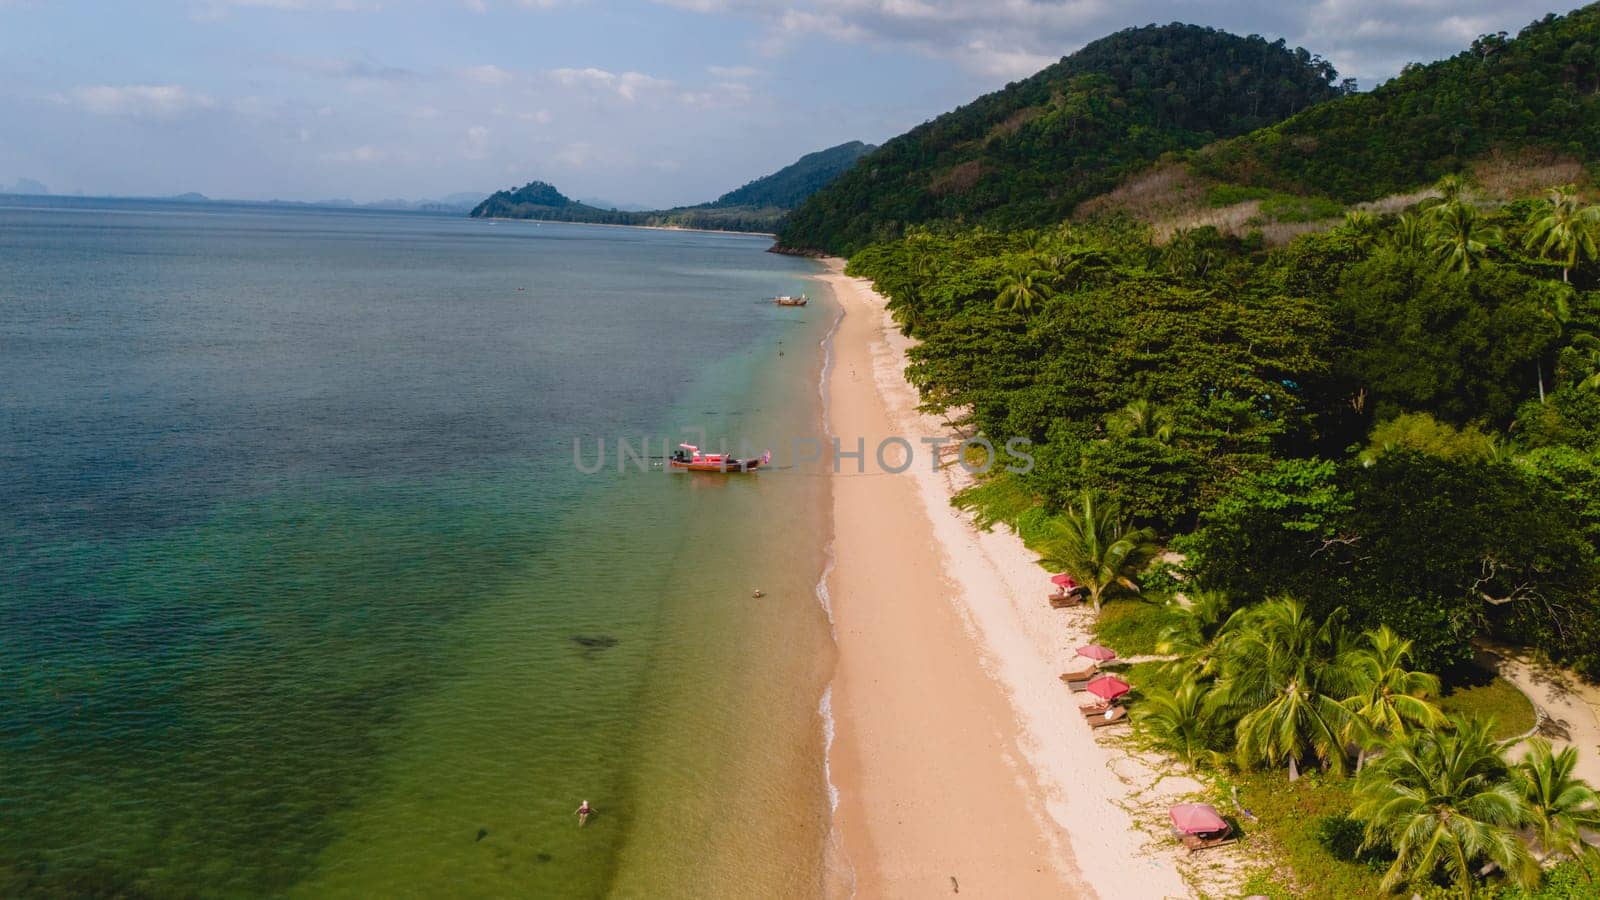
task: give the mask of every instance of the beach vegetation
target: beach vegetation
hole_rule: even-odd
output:
[[[1573,775],[1578,760],[1576,748],[1569,746],[1557,751],[1543,737],[1529,740],[1526,756],[1514,766],[1514,776],[1526,808],[1526,820],[1541,851],[1548,856],[1569,858],[1580,865],[1591,876],[1600,862],[1600,851],[1585,840],[1583,832],[1600,830],[1600,795],[1589,785]]]
[[[1454,59],[1409,69],[1388,86],[1316,105],[1282,122],[1163,164],[1187,170],[1202,205],[1274,204],[1317,220],[1282,246],[1195,222],[1154,227],[1102,204],[1095,219],[1035,221],[1025,204],[991,218],[934,212],[889,223],[866,214],[825,237],[854,247],[849,273],[873,279],[902,330],[916,340],[906,372],[927,411],[989,439],[1029,438],[1034,469],[981,480],[957,500],[985,525],[1010,524],[1050,568],[1122,593],[1102,610],[1096,637],[1125,655],[1162,654],[1128,667],[1136,731],[1219,785],[1242,787],[1256,811],[1240,820],[1280,850],[1304,896],[1368,896],[1407,886],[1424,896],[1562,896],[1596,861],[1568,839],[1598,807],[1559,749],[1508,752],[1535,727],[1535,708],[1515,686],[1478,668],[1485,645],[1507,645],[1590,678],[1600,678],[1600,252],[1600,216],[1580,166],[1552,165],[1560,180],[1526,183],[1473,163],[1487,153],[1543,153],[1570,162],[1600,155],[1600,84],[1593,76],[1600,7],[1538,21],[1514,38],[1489,34]],[[1096,566],[1108,541],[1080,539],[1070,555],[1060,537],[1114,507],[1115,529],[1147,529],[1136,557],[1151,559],[1158,543],[1177,552],[1168,567]],[[1028,302],[999,298],[1025,272]],[[1352,210],[1293,199],[1376,202]],[[1554,864],[1540,879],[1528,838],[1533,850]],[[987,162],[962,173],[983,184]]]
[[[1095,624],[1095,637],[1097,642],[1114,650],[1123,658],[1170,653],[1163,649],[1164,636],[1187,623],[1189,616],[1187,609],[1182,604],[1151,595],[1145,595],[1120,597],[1105,603]]]
[[[1448,716],[1467,718],[1477,717],[1493,723],[1492,736],[1502,740],[1521,738],[1535,729],[1537,714],[1532,703],[1524,693],[1508,680],[1490,673],[1475,670],[1456,674],[1455,683],[1445,688],[1438,700],[1439,709]]]
[[[1355,778],[1353,817],[1365,823],[1362,847],[1388,846],[1396,856],[1383,875],[1382,888],[1391,891],[1413,882],[1445,881],[1470,898],[1484,863],[1492,863],[1524,889],[1538,884],[1541,869],[1517,829],[1529,820],[1528,807],[1503,753],[1504,746],[1491,736],[1488,723],[1477,719],[1455,719],[1448,728],[1413,731],[1387,739],[1373,762]]]
[[[1117,504],[1085,491],[1071,507],[1060,514],[1039,520],[1031,532],[1041,551],[1041,565],[1068,574],[1088,591],[1089,599],[1098,614],[1109,592],[1120,590],[1134,595],[1140,591],[1133,579],[1154,553],[1156,535],[1152,529],[1130,525],[1125,521]]]
[[[1600,253],[1597,247],[1596,231],[1600,228],[1600,206],[1582,206],[1574,185],[1563,185],[1550,189],[1548,199],[1531,216],[1524,246],[1548,257],[1553,257],[1562,264],[1562,283],[1570,283],[1570,271],[1582,261],[1594,260]]]

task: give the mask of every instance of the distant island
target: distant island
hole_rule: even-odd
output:
[[[693,228],[755,232],[774,232],[789,211],[839,177],[877,147],[855,141],[805,155],[777,172],[752,181],[705,204],[661,210],[609,209],[570,199],[548,182],[534,181],[517,188],[497,192],[472,209],[470,215],[476,218],[518,218],[582,223]]]

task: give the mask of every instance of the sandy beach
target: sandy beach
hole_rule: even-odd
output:
[[[888,897],[934,896],[1159,898],[1192,896],[1158,822],[1144,822],[1163,803],[1200,787],[1188,778],[1163,777],[1134,755],[1098,742],[1057,677],[1087,633],[1086,611],[1049,609],[1046,574],[1010,532],[979,533],[949,502],[959,466],[936,472],[922,438],[953,435],[951,428],[916,411],[916,394],[902,376],[907,346],[868,283],[844,276],[837,259],[823,276],[844,311],[832,343],[833,365],[827,381],[829,427],[848,451],[865,438],[865,474],[848,458],[833,479],[834,568],[828,580],[839,657],[831,694],[837,733],[830,756],[831,777],[840,795],[834,825],[849,871],[836,874],[831,896]],[[914,465],[904,474],[885,474],[872,457],[881,437],[904,436],[915,450]]]

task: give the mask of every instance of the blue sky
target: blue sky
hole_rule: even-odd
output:
[[[1405,62],[1449,56],[1483,32],[1518,29],[1552,8],[1519,0],[1341,0],[1213,3],[1188,0],[690,0],[149,0],[137,3],[0,0],[0,187],[27,176],[63,193],[160,195],[188,191],[245,199],[416,198],[501,188],[539,178],[571,195],[658,206],[701,202],[820,148],[856,138],[876,143],[1037,69],[1110,30],[1154,22],[1185,21],[1284,39],[1326,57],[1366,86],[1394,75]]]

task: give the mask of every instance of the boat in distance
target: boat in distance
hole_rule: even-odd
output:
[[[680,444],[678,449],[668,459],[669,468],[685,471],[697,472],[742,473],[753,472],[770,462],[771,454],[768,450],[760,456],[743,459],[720,453],[704,453],[696,445]]]
[[[772,302],[779,306],[791,306],[802,307],[807,305],[808,301],[807,295],[803,294],[798,296],[783,295],[773,298]]]

